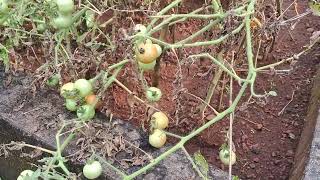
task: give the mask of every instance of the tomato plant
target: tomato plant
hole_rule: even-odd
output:
[[[169,120],[167,116],[162,112],[155,112],[151,117],[151,123],[153,128],[158,129],[163,129],[167,128],[169,124]]]
[[[155,129],[151,135],[149,135],[149,144],[152,146],[156,148],[160,148],[165,144],[167,137],[166,139],[166,134],[160,130],[159,129]]]
[[[155,102],[160,100],[162,96],[162,93],[160,89],[155,87],[149,87],[146,91],[146,96],[149,101],[154,102]]]
[[[85,79],[77,79],[79,80],[75,81],[74,86],[74,88],[78,90],[79,94],[81,97],[85,97],[91,94],[93,90],[92,84],[90,83],[91,82]]]
[[[80,107],[77,110],[77,116],[80,120],[87,121],[92,119],[95,115],[95,110],[93,106],[91,105],[84,105]]]
[[[166,143],[166,134],[181,140],[166,153],[154,159],[153,163],[131,174],[122,173],[123,179],[133,179],[153,166],[158,163],[171,153],[183,148],[185,143],[229,114],[235,111],[236,106],[246,89],[250,85],[251,95],[258,96],[254,92],[254,82],[258,72],[275,66],[271,66],[256,68],[252,58],[253,51],[251,39],[250,24],[253,29],[262,26],[260,20],[255,18],[254,9],[255,1],[249,0],[240,7],[226,12],[221,9],[220,1],[212,0],[212,8],[200,9],[196,12],[185,14],[174,14],[173,8],[177,7],[183,0],[174,0],[162,10],[152,15],[152,21],[142,21],[151,23],[147,27],[139,23],[134,27],[135,35],[119,24],[122,11],[118,11],[104,25],[95,26],[95,12],[100,19],[106,11],[104,3],[97,4],[86,1],[76,1],[79,5],[78,12],[73,13],[76,8],[73,0],[45,0],[45,2],[25,0],[21,1],[10,1],[9,6],[7,0],[0,0],[0,23],[8,27],[1,35],[1,39],[9,39],[10,44],[19,45],[32,44],[28,41],[35,36],[39,42],[50,42],[50,52],[54,52],[47,57],[53,57],[52,62],[48,60],[46,66],[41,66],[44,73],[61,72],[74,77],[88,75],[97,76],[90,80],[80,79],[73,83],[68,83],[62,86],[60,93],[65,98],[65,105],[68,110],[75,111],[79,119],[85,121],[92,119],[95,114],[95,107],[98,100],[93,91],[99,88],[99,98],[115,82],[132,95],[147,107],[156,110],[162,106],[152,102],[160,101],[162,94],[161,89],[154,87],[146,88],[145,95],[148,101],[144,101],[119,81],[123,78],[116,77],[126,64],[131,61],[132,54],[125,52],[125,59],[120,62],[112,57],[119,57],[116,50],[120,50],[134,46],[134,52],[137,64],[141,70],[153,70],[158,65],[154,73],[147,73],[155,76],[144,78],[142,71],[138,79],[143,83],[143,87],[147,87],[152,79],[152,86],[157,86],[159,82],[161,69],[167,63],[158,58],[163,54],[163,50],[171,50],[169,55],[175,55],[168,60],[177,59],[177,65],[185,65],[182,60],[190,59],[194,60],[204,58],[212,61],[214,68],[220,70],[228,76],[227,80],[235,79],[242,88],[236,88],[239,94],[231,98],[232,105],[223,112],[217,112],[215,117],[191,133],[183,137],[161,130],[168,127],[169,119],[163,112],[157,112],[152,115],[151,120],[152,132],[149,136],[149,142],[153,147],[160,148]],[[240,78],[233,66],[228,60],[230,54],[225,53],[226,60],[220,62],[214,57],[210,55],[211,51],[221,48],[206,49],[205,46],[213,46],[224,42],[223,47],[228,47],[229,37],[234,36],[236,40],[237,34],[245,35],[243,46],[239,46],[239,52],[247,52],[247,63],[248,73],[242,73]],[[57,133],[57,151],[46,150],[54,156],[50,160],[50,164],[56,166],[42,166],[51,168],[50,171],[57,172],[54,168],[58,166],[65,176],[71,174],[64,165],[65,159],[61,156],[65,145],[74,138],[77,131],[71,131],[75,129],[86,128],[83,122],[76,121],[77,128],[68,127],[68,131],[61,131],[65,126]],[[179,22],[183,22],[193,18],[203,21],[210,19],[208,25],[195,32],[191,31],[188,37],[179,36],[169,41],[165,33],[173,30],[169,27]],[[233,20],[228,27],[228,33],[218,32],[222,36],[217,39],[206,40],[202,36],[204,32],[210,34],[220,30],[216,27],[224,27],[222,23],[232,16],[236,19],[236,27],[231,27]],[[100,162],[93,162],[86,165],[83,170],[84,175],[90,179],[97,177],[101,174],[102,168]],[[174,89],[178,99],[180,88],[184,90],[183,83],[178,81],[183,80],[184,70],[180,68],[175,74]],[[231,165],[236,162],[236,154],[225,149],[219,152],[220,160],[225,164],[231,159]],[[53,76],[47,80],[47,86],[54,86],[58,84],[60,79]],[[83,55],[88,55],[89,63],[81,62],[82,58],[73,61],[83,49]],[[59,137],[62,133],[71,132],[60,147]],[[49,19],[58,31],[51,31],[45,24]],[[194,48],[189,52],[194,53],[205,49],[204,53],[192,55],[184,48]],[[210,104],[210,97],[203,102]],[[125,38],[119,38],[117,34],[123,34]],[[84,15],[85,22],[78,20]],[[105,55],[116,55],[109,58],[105,58]],[[119,25],[121,26],[121,33],[117,32]],[[232,96],[231,88],[226,86]],[[175,49],[180,49],[179,53],[175,53]],[[9,52],[6,47],[6,57]],[[111,28],[104,28],[109,24]],[[112,22],[117,22],[115,27]],[[71,122],[68,126],[75,125]],[[242,53],[240,57],[246,57]],[[47,29],[46,33],[40,34]],[[177,125],[179,119],[177,114]],[[111,62],[105,60],[115,60]],[[105,63],[109,67],[104,67]],[[243,78],[245,74],[248,78]],[[123,73],[127,75],[132,73]],[[5,60],[10,64],[9,60]]]
[[[89,179],[95,179],[99,177],[102,173],[102,167],[100,162],[98,161],[92,161],[94,162],[89,162],[84,166],[83,171],[84,176]]]
[[[17,179],[18,180],[26,180],[27,178],[32,176],[34,172],[35,171],[29,170],[26,170],[22,171]]]
[[[231,153],[229,153],[229,149],[227,148],[222,148],[219,153],[219,157],[221,161],[224,165],[229,165],[229,159],[231,164],[232,165],[236,163],[236,156],[235,152],[231,151]]]

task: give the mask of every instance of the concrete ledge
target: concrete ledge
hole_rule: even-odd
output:
[[[312,146],[311,144],[309,159],[308,159],[304,175],[304,180],[319,180],[320,178],[320,113],[317,119],[317,124],[315,128],[314,137],[312,141]]]
[[[29,87],[31,80],[27,78],[19,77],[15,77],[9,87],[5,88],[0,86],[0,143],[7,143],[11,141],[25,141],[32,144],[47,147],[45,148],[55,149],[55,134],[58,129],[57,124],[63,119],[72,119],[76,115],[67,112],[63,106],[63,101],[58,94],[49,90],[37,92],[35,96]],[[128,123],[120,120],[113,120],[110,124],[105,116],[98,115],[89,127],[93,127],[92,134],[96,134],[100,130],[99,138],[102,142],[104,136],[121,136],[132,143],[136,144],[154,157],[156,157],[167,148],[157,150],[150,147],[147,141],[146,134]],[[178,151],[167,158],[151,170],[136,179],[156,180],[154,179],[171,180],[199,179],[191,164],[185,156],[182,151]],[[0,175],[4,179],[15,179],[21,170],[31,167],[26,162],[35,163],[41,156],[32,159],[28,158],[20,158],[18,154],[13,154],[7,159],[0,158],[1,165],[0,168]],[[222,180],[228,178],[226,173],[211,166],[209,174],[212,178]],[[68,164],[72,171],[80,174],[83,161],[73,160]],[[74,140],[66,150],[65,155],[73,154],[79,152],[79,147]],[[120,179],[118,175],[112,170],[107,168],[105,170],[105,177],[100,179]],[[141,168],[140,166],[134,166],[125,170],[129,173]],[[115,156],[126,157],[124,150],[115,154]],[[6,173],[9,168],[13,172]],[[110,131],[105,130],[107,126]],[[102,127],[104,131],[101,131]]]
[[[290,180],[302,180],[300,179],[309,180],[319,180],[320,178],[320,119],[320,115],[319,111],[320,105],[320,69],[319,69],[314,79],[314,83],[310,100],[307,116],[306,116],[304,128],[302,132],[300,140],[299,139],[299,144],[296,151],[294,164],[292,170],[290,174]]]

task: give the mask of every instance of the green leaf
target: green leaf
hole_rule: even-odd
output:
[[[232,179],[233,180],[239,180],[241,179],[237,176],[233,176]]]
[[[308,4],[314,14],[315,15],[320,16],[320,2],[316,0],[309,0]]]
[[[202,152],[198,151],[194,153],[194,158],[195,162],[199,167],[201,172],[207,177],[208,175],[209,167],[207,162],[205,158],[201,153]]]

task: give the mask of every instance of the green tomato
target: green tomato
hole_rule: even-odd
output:
[[[74,85],[75,89],[76,89],[79,91],[79,95],[82,97],[85,97],[91,94],[92,94],[93,88],[92,84],[90,83],[91,82],[85,79],[78,79],[79,80],[75,81]]]
[[[97,161],[92,161],[94,162],[88,163],[84,166],[83,171],[84,176],[88,179],[95,179],[99,177],[102,173],[102,168],[101,163]]]
[[[39,23],[37,26],[37,31],[41,33],[43,33],[46,29],[47,28],[45,23]]]
[[[53,21],[53,26],[57,29],[64,29],[69,28],[72,24],[72,17],[70,16],[60,16],[56,18]]]
[[[139,61],[138,60],[138,64],[141,69],[145,71],[154,70],[155,64],[156,66],[156,61],[154,61],[148,64],[143,63]]]
[[[75,7],[74,8],[74,4],[73,0],[56,0],[56,3],[58,7],[59,12],[65,15],[69,15],[73,12]]]
[[[142,34],[146,33],[147,29],[144,25],[140,24],[136,24],[134,28],[134,31],[137,33],[142,33]]]
[[[4,14],[8,13],[9,9],[8,5],[7,0],[0,0],[0,14]]]
[[[95,107],[91,105],[84,105],[80,107],[77,110],[77,116],[80,120],[85,121],[91,120],[95,115]]]
[[[224,148],[222,149],[221,149],[219,153],[219,157],[221,161],[224,165],[229,165],[229,160],[231,156],[230,164],[231,162],[231,166],[232,165],[236,163],[236,155],[232,150],[231,154],[230,154],[228,149]]]
[[[18,180],[25,180],[27,176],[28,177],[31,177],[33,175],[34,171],[30,170],[25,170],[23,171],[22,171],[17,179]]]
[[[167,128],[169,124],[169,120],[167,116],[162,112],[155,112],[151,117],[151,123],[153,128],[158,129],[163,129]]]
[[[161,147],[165,144],[166,140],[166,134],[160,130],[159,129],[155,129],[153,133],[150,135],[149,136],[149,144],[154,147],[156,148],[160,148]]]
[[[56,74],[54,75],[49,78],[48,77],[47,83],[46,81],[47,86],[52,87],[54,87],[58,85],[60,80],[60,75],[58,74]]]
[[[95,19],[95,13],[91,10],[87,10],[85,16],[86,21],[86,25],[88,28],[92,28],[93,27],[95,22],[94,23]]]
[[[66,99],[65,105],[68,110],[71,111],[76,111],[78,106],[77,101],[74,99]]]
[[[148,101],[155,102],[160,100],[162,96],[162,93],[160,89],[155,87],[149,87],[146,92],[146,96],[148,100]]]

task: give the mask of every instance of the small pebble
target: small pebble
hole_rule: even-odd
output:
[[[252,160],[256,163],[260,162],[259,161],[259,158],[255,158]]]
[[[251,167],[249,168],[254,169],[256,167],[255,164],[252,163],[248,165]]]
[[[307,27],[307,32],[311,32],[310,33],[314,32],[314,28],[310,28],[312,27],[308,28]]]
[[[256,124],[255,129],[259,131],[261,131],[263,127],[263,125],[261,124]]]
[[[293,157],[294,155],[294,154],[293,150],[289,150],[286,152],[286,156],[289,157]]]

